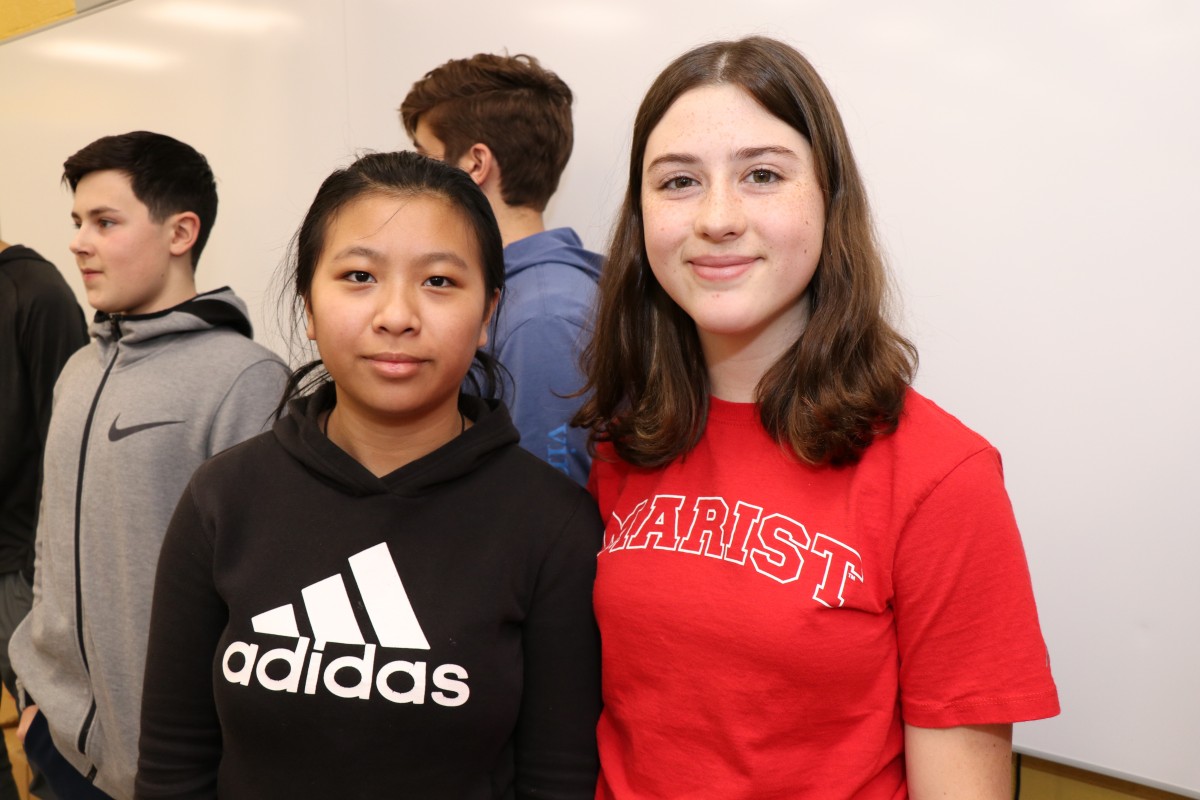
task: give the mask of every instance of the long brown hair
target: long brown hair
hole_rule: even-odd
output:
[[[644,468],[662,465],[692,449],[702,435],[708,411],[709,380],[694,322],[664,291],[651,271],[645,249],[641,201],[643,160],[649,136],[672,104],[684,93],[706,85],[729,84],[742,88],[770,113],[792,126],[809,140],[826,209],[823,251],[807,293],[811,316],[803,333],[764,374],[755,390],[763,428],[807,463],[837,465],[856,462],[875,437],[895,431],[917,363],[916,349],[885,319],[888,279],[875,237],[866,195],[839,113],[827,88],[808,61],[789,45],[761,36],[739,40],[708,44],[689,51],[670,64],[651,86],[638,111],[633,131],[628,186],[600,282],[594,335],[583,356],[588,397],[573,423],[591,430],[591,443],[611,440],[620,458]]]

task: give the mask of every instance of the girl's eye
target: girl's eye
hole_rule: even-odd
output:
[[[108,228],[114,225],[116,223],[112,220],[106,219],[100,219],[97,224],[101,228]]]
[[[425,280],[423,285],[429,286],[435,288],[448,288],[454,286],[453,282],[449,277],[437,275],[429,277]]]
[[[749,179],[750,183],[763,184],[779,181],[780,177],[777,173],[769,169],[761,168],[750,171]]]
[[[345,279],[353,283],[368,283],[374,281],[373,277],[370,273],[363,271],[351,271],[345,275]]]
[[[665,181],[662,185],[664,189],[673,190],[684,189],[697,184],[693,178],[687,176],[676,176]]]

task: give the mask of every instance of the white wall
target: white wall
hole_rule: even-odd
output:
[[[176,135],[208,154],[220,181],[222,210],[199,273],[202,290],[230,283],[252,304],[260,339],[282,348],[268,281],[321,178],[361,148],[394,149],[406,145],[394,110],[413,80],[446,59],[485,50],[534,53],[576,90],[577,150],[550,211],[551,223],[575,225],[593,248],[602,248],[624,185],[627,138],[636,104],[656,72],[678,53],[701,41],[761,31],[789,40],[812,58],[837,96],[870,189],[882,236],[904,296],[904,326],[922,349],[919,388],[1002,448],[1065,711],[1057,720],[1017,726],[1018,746],[1042,755],[1200,795],[1200,610],[1197,435],[1191,407],[1198,392],[1200,263],[1194,238],[1200,209],[1200,5],[1184,0],[1016,0],[1005,4],[808,0],[632,0],[414,3],[389,0],[133,0],[0,47],[0,221],[5,239],[33,245],[58,263],[83,298],[68,252],[70,195],[57,184],[63,158],[100,135],[146,127]]]

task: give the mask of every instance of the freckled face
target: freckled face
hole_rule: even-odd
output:
[[[823,195],[815,174],[811,146],[802,134],[764,109],[740,87],[723,84],[697,88],[680,96],[649,135],[643,161],[641,201],[646,249],[651,269],[664,290],[695,321],[706,354],[716,347],[778,355],[794,342],[805,327],[808,311],[806,292],[821,256],[825,218]]]
[[[495,306],[495,297],[488,297],[477,239],[461,213],[440,197],[373,194],[359,198],[342,209],[329,225],[324,249],[316,267],[307,306],[307,329],[336,385],[339,413],[362,415],[377,422],[411,423],[456,413],[458,392],[476,351],[487,342],[487,322]]]
[[[111,313],[140,314],[162,310],[188,298],[172,292],[169,271],[174,216],[158,223],[152,219],[148,208],[134,194],[129,176],[116,170],[103,170],[87,174],[79,181],[74,194],[72,215],[77,231],[69,246],[81,273],[89,305],[100,311]]]

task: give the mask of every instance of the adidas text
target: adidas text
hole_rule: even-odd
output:
[[[438,705],[452,707],[462,706],[469,698],[468,675],[465,667],[445,663],[433,669],[430,676],[428,662],[395,660],[375,668],[376,644],[366,644],[362,656],[340,656],[323,665],[322,643],[318,642],[309,653],[310,637],[299,637],[294,649],[280,648],[269,650],[259,656],[260,645],[237,641],[230,644],[223,655],[222,664],[224,677],[231,683],[249,686],[254,679],[267,690],[314,695],[321,686],[336,697],[369,700],[373,691],[386,700],[400,704],[424,704],[427,696]],[[282,667],[287,672],[276,678],[270,674],[280,675]],[[429,682],[434,688],[427,692]]]

